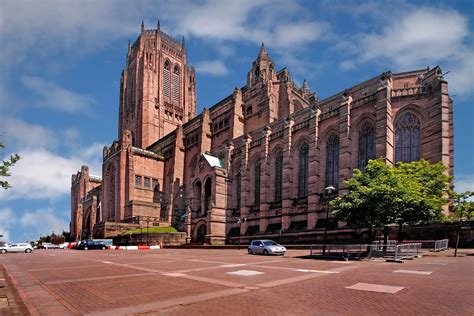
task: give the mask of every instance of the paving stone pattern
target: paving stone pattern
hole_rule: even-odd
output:
[[[8,254],[0,256],[0,260],[29,313],[39,315],[72,315],[76,314],[103,315],[153,314],[176,315],[332,315],[374,314],[395,315],[408,314],[437,315],[474,315],[474,275],[473,270],[474,256],[452,257],[452,252],[429,254],[421,258],[400,264],[377,261],[350,262],[303,259],[307,252],[302,250],[292,250],[283,257],[247,255],[243,250],[164,249],[159,251],[126,252],[114,251],[39,250],[31,254]]]

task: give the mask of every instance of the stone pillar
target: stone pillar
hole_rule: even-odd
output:
[[[391,97],[392,83],[392,79],[391,74],[384,73],[381,77],[381,87],[377,90],[376,113],[376,157],[379,158],[381,157],[385,159],[386,163],[390,164],[394,164],[394,152],[393,143],[394,137],[392,113]]]
[[[246,135],[244,138],[243,157],[244,155],[241,166],[241,213],[240,218],[249,218],[250,203],[251,199],[250,184],[250,174],[248,162],[249,150],[249,146],[252,140],[251,135]],[[245,235],[248,225],[249,227],[249,222],[247,221],[241,225],[241,236]]]
[[[92,201],[90,219],[91,217],[90,226],[90,237],[93,238],[94,227],[96,223],[97,204],[97,196],[92,196]]]
[[[293,178],[292,155],[292,130],[294,123],[294,119],[289,115],[285,121],[285,127],[283,131],[284,144],[283,145],[283,180],[284,178],[282,189],[282,230],[287,230],[290,225],[290,213],[293,206],[293,196],[292,192],[293,186]]]
[[[77,207],[77,211],[75,221],[76,221],[75,224],[76,229],[75,234],[75,239],[76,241],[81,239],[82,230],[83,224],[82,226],[83,220],[83,204],[81,203],[79,203]]]
[[[271,134],[271,128],[266,125],[263,131],[263,135],[261,147],[264,154],[261,160],[261,174],[260,185],[261,189],[260,191],[259,220],[259,224],[260,232],[264,233],[268,224],[268,220],[266,216],[268,212],[270,204],[272,200],[272,192],[273,184],[270,177],[271,173],[270,167],[272,162],[269,159],[269,138]]]
[[[216,167],[214,167],[215,177],[213,183],[213,188],[211,196],[211,207],[210,211],[208,215],[209,222],[208,223],[208,233],[206,236],[206,243],[213,245],[221,245],[225,244],[225,236],[226,214],[225,215],[226,207],[226,174],[224,169]]]
[[[308,196],[308,203],[307,226],[308,229],[315,229],[318,218],[317,214],[319,202],[318,184],[320,180],[319,167],[319,117],[321,113],[320,109],[312,110],[308,132],[311,139],[309,146],[309,151],[308,155],[309,159]]]
[[[339,175],[338,188],[340,193],[344,192],[345,188],[344,181],[352,176],[351,159],[351,147],[350,149],[351,141],[350,135],[351,121],[351,109],[352,97],[349,91],[345,91],[342,98],[342,102],[339,108],[340,109],[339,118]]]

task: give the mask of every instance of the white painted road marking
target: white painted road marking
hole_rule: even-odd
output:
[[[186,276],[186,274],[180,273],[163,273],[163,275],[173,277],[181,277]]]
[[[220,265],[220,267],[235,267],[246,266],[246,264],[227,264],[223,265]]]
[[[334,271],[320,270],[301,269],[296,269],[295,271],[301,272],[305,272],[320,273],[332,274],[339,273],[338,271]]]
[[[380,285],[374,284],[361,283],[357,283],[357,284],[350,286],[344,288],[358,290],[375,292],[384,293],[388,293],[392,294],[396,293],[401,290],[405,288],[404,287],[396,286]]]
[[[392,272],[395,273],[401,273],[412,274],[429,275],[433,273],[433,271],[426,271],[410,270],[396,270]]]
[[[227,274],[238,275],[245,276],[249,276],[263,274],[265,273],[263,272],[248,270],[237,270],[239,271],[229,272],[225,273]]]

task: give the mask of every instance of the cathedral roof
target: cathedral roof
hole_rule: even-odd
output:
[[[225,166],[224,164],[218,157],[212,156],[208,154],[203,153],[203,157],[204,157],[211,167],[216,167],[225,168]]]

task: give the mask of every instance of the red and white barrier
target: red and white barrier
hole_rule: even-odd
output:
[[[142,245],[144,246],[109,246],[109,249],[112,250],[157,250],[161,249],[161,246],[157,245],[153,246],[148,246]]]

